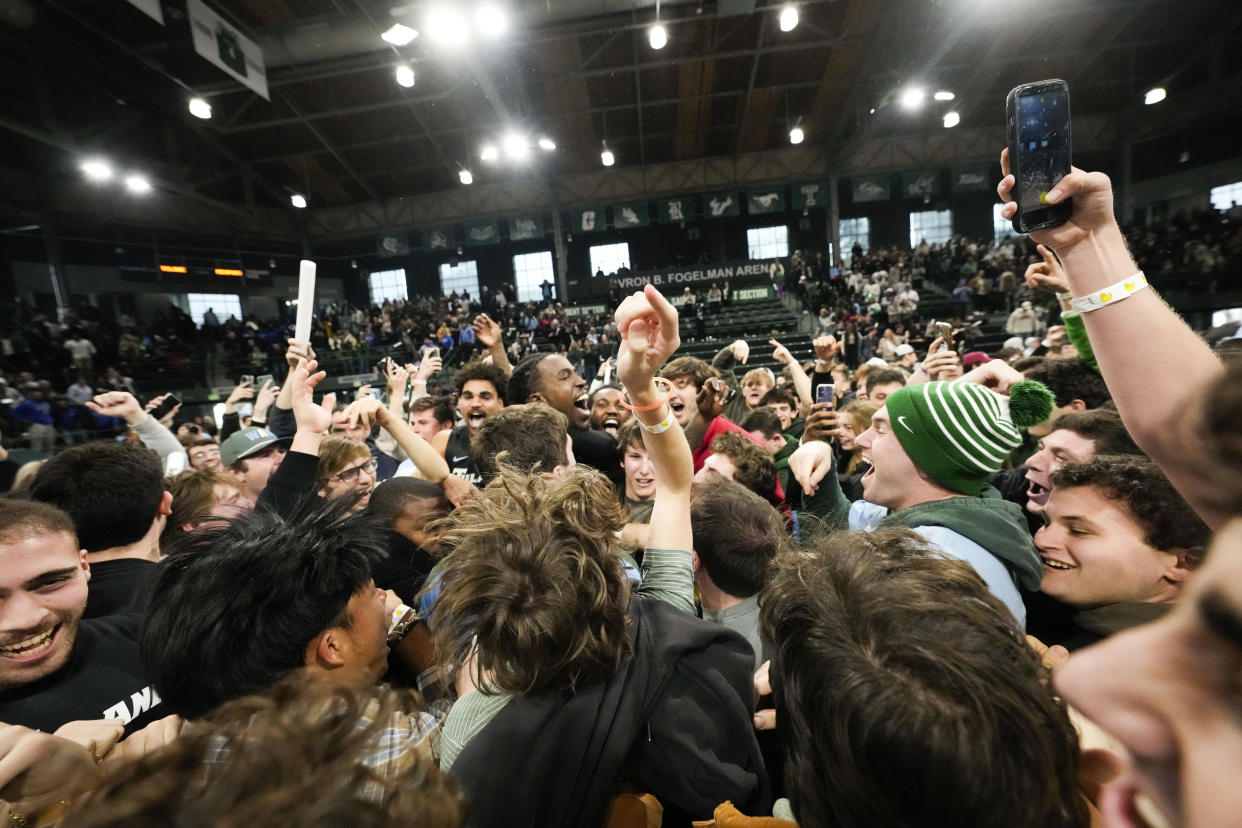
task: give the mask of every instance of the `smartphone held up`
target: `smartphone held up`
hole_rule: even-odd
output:
[[[1018,86],[1009,92],[1006,102],[1006,119],[1010,170],[1015,180],[1012,197],[1019,207],[1012,220],[1015,231],[1025,234],[1035,230],[1058,226],[1068,221],[1072,212],[1071,198],[1056,204],[1046,203],[1047,195],[1071,169],[1070,108],[1068,85],[1063,80],[1052,79]]]

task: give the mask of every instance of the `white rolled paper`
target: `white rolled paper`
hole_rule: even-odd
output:
[[[308,260],[300,260],[298,304],[295,332],[295,338],[300,343],[308,343],[310,335],[315,303],[315,286],[316,266],[315,262]]]

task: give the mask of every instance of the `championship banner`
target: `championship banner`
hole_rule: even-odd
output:
[[[740,204],[737,192],[722,192],[703,196],[705,217],[716,218],[736,216],[740,215]]]
[[[783,186],[759,190],[752,190],[747,193],[748,211],[750,215],[758,215],[785,212],[785,202]]]
[[[531,216],[529,217],[514,218],[509,220],[509,236],[511,241],[531,240],[541,238],[545,235],[541,216]]]
[[[571,225],[573,232],[585,233],[606,230],[606,219],[604,207],[590,207],[571,211]]]
[[[264,98],[270,100],[265,67],[262,52],[256,44],[238,32],[200,0],[187,0],[187,7],[194,49],[203,57]]]
[[[903,197],[908,198],[928,199],[939,195],[940,189],[940,176],[938,171],[923,171],[925,172],[902,173],[902,187]]]
[[[465,227],[466,233],[466,244],[472,246],[498,244],[500,240],[499,226],[495,220],[487,222],[478,222],[466,223]]]
[[[608,286],[622,290],[637,290],[648,283],[658,286],[678,286],[707,284],[726,281],[739,282],[754,282],[768,279],[770,262],[765,260],[732,262],[714,265],[704,265],[689,267],[671,267],[639,272],[624,276],[612,276],[608,278]]]
[[[456,245],[454,230],[451,226],[428,229],[423,234],[423,245],[426,250],[444,250],[455,249]]]
[[[621,229],[645,226],[649,224],[648,206],[646,202],[635,202],[630,204],[614,205],[612,209],[614,228]]]
[[[670,199],[663,199],[659,201],[659,222],[668,224],[681,223],[697,218],[696,202],[694,197],[689,196]]]
[[[989,174],[989,167],[985,165],[974,165],[955,168],[952,173],[952,190],[956,193],[983,191],[989,190],[992,184]]]
[[[795,209],[800,211],[828,206],[829,199],[828,186],[822,182],[811,182],[791,185],[793,205]]]
[[[890,196],[890,179],[888,175],[877,175],[857,178],[852,179],[853,203],[871,202],[889,200]]]
[[[380,234],[376,239],[377,245],[377,256],[382,257],[390,257],[408,255],[411,247],[408,233],[400,232]]]

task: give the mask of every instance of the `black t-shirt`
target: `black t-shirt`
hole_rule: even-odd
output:
[[[445,447],[445,458],[452,474],[465,480],[478,487],[483,485],[482,476],[478,473],[470,454],[470,441],[469,426],[464,424],[454,427],[451,431]]]
[[[156,564],[146,560],[130,558],[122,558],[91,564],[88,598],[83,618],[97,618],[121,614],[140,614],[144,612],[149,594],[145,586],[148,577],[153,575]]]
[[[615,485],[624,486],[624,470],[621,465],[622,454],[616,443],[616,439],[603,431],[570,426],[568,430],[572,443],[574,455],[577,462],[599,470]]]
[[[119,718],[126,723],[125,732],[129,734],[166,715],[157,694],[144,677],[140,664],[137,638],[140,616],[121,615],[81,621],[70,658],[60,670],[40,680],[0,692],[0,722],[21,725],[50,733],[69,721]]]

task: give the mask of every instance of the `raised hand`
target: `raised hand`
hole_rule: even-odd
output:
[[[770,339],[768,343],[774,347],[772,358],[779,363],[783,365],[787,365],[795,361],[790,350],[775,339]]]
[[[1059,261],[1051,250],[1043,244],[1038,244],[1037,249],[1044,261],[1029,264],[1024,275],[1025,281],[1028,287],[1044,287],[1058,294],[1066,293],[1070,291],[1067,277]]]
[[[737,361],[744,365],[748,362],[750,350],[750,346],[745,340],[739,339],[730,344],[729,349]]]
[[[368,395],[361,397],[349,404],[345,411],[349,426],[352,428],[360,424],[368,428],[376,424],[385,429],[391,420],[390,412],[380,401]]]
[[[1063,254],[1072,247],[1091,238],[1103,230],[1117,228],[1113,210],[1113,196],[1111,180],[1102,172],[1087,172],[1071,166],[1071,172],[1059,181],[1048,194],[1046,203],[1057,204],[1073,196],[1073,209],[1069,221],[1057,227],[1038,230],[1029,234],[1031,239]],[[1001,214],[1005,219],[1012,219],[1017,212],[1017,204],[1011,199],[1015,181],[1010,169],[1008,147],[1001,152],[1000,160],[1003,177],[996,189],[1003,203]]]
[[[241,400],[254,398],[255,394],[254,388],[250,382],[246,381],[238,384],[230,393],[225,402],[226,406],[234,406]]]
[[[403,393],[409,381],[409,373],[403,367],[393,360],[389,359],[386,363],[386,368],[385,372],[387,381],[387,390],[390,397],[397,396]]]
[[[485,313],[481,313],[475,317],[472,323],[472,327],[479,342],[488,348],[492,348],[502,341],[502,332],[500,326]]]
[[[308,361],[315,361],[315,353],[309,342],[302,343],[295,339],[291,338],[287,340],[289,346],[285,354],[286,360],[289,365],[291,370],[296,369],[299,359],[304,359]]]
[[[265,380],[263,385],[256,394],[253,412],[255,416],[261,418],[269,410],[279,394],[280,388],[271,380]]]
[[[828,335],[815,338],[812,343],[816,356],[817,361],[825,363],[831,363],[840,351],[842,346],[834,336]]]
[[[314,388],[326,377],[326,372],[318,370],[318,362],[300,359],[290,375],[288,383],[292,393],[292,407],[298,430],[321,435],[327,432],[331,425],[332,413],[336,400],[335,393],[325,394],[319,404],[315,404],[313,397]]]
[[[705,422],[709,422],[722,413],[727,406],[731,395],[729,387],[722,379],[712,377],[706,380],[703,387],[698,392],[696,399],[699,415]]]
[[[829,403],[817,403],[812,406],[811,411],[807,418],[802,438],[803,443],[815,441],[828,441],[839,433],[841,415]]]
[[[123,418],[131,425],[146,420],[146,413],[133,395],[127,392],[112,391],[97,395],[92,400],[85,403],[86,407],[100,416]],[[148,410],[161,403],[166,395],[162,395],[148,405]]]
[[[646,285],[644,290],[627,297],[615,312],[615,321],[621,336],[621,344],[617,360],[617,376],[626,387],[634,391],[646,387],[659,369],[680,345],[677,311],[653,285]]]
[[[419,382],[426,383],[430,377],[442,369],[442,361],[440,356],[424,356],[420,363],[414,372],[414,382]],[[411,366],[406,366],[408,372]]]

